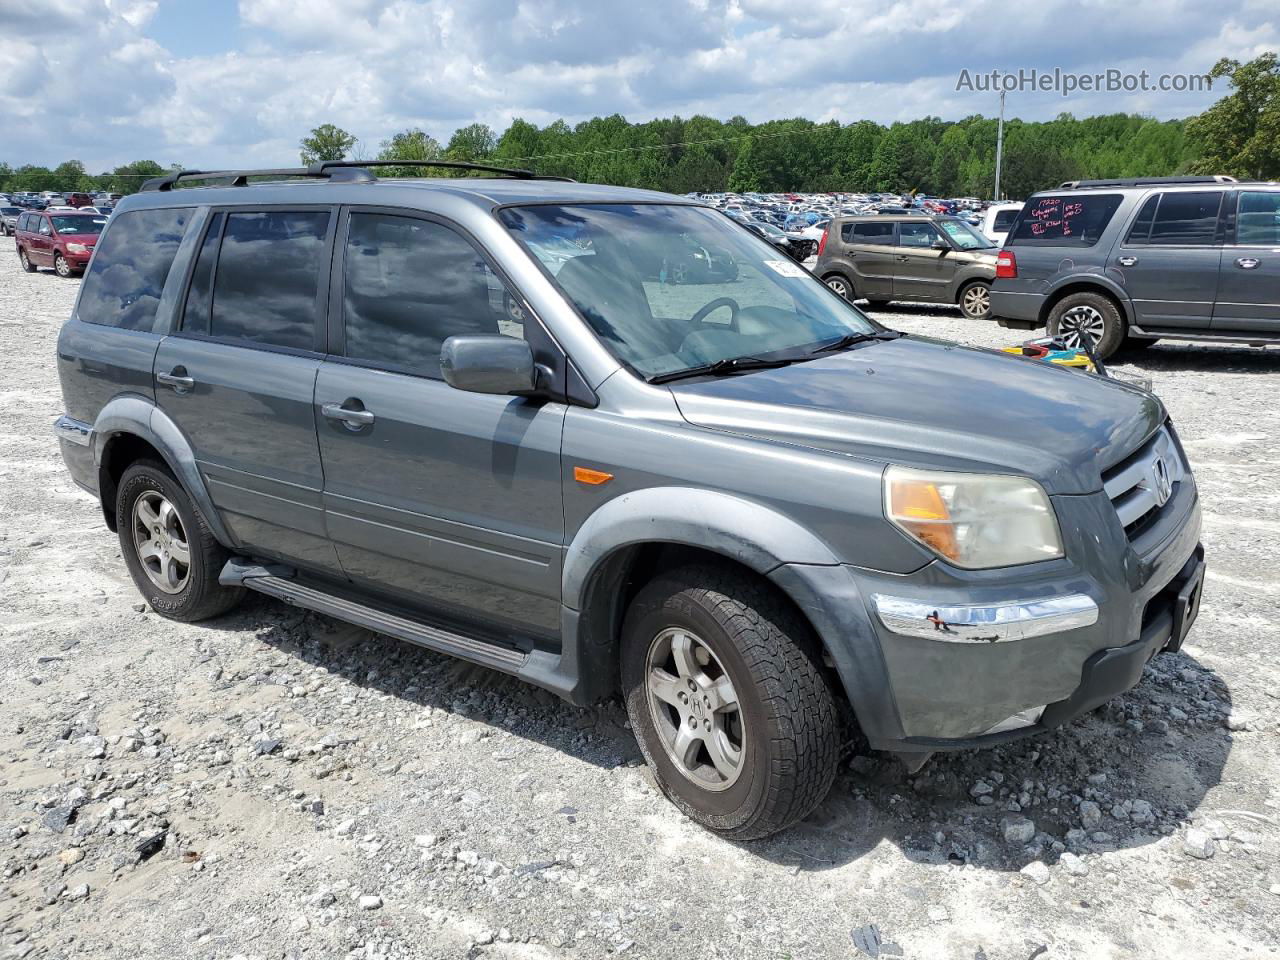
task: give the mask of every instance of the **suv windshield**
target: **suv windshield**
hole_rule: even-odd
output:
[[[707,207],[658,204],[603,204],[595,205],[541,205],[501,210],[500,218],[550,274],[613,355],[648,379],[746,357],[756,360],[807,359],[816,347],[854,335],[878,333],[881,328],[828,290],[807,271],[754,234]]]
[[[975,230],[962,220],[954,220],[942,219],[935,222],[961,250],[985,249],[995,246],[989,239]]]
[[[106,223],[105,217],[98,215],[75,215],[63,216],[55,215],[51,217],[55,231],[59,234],[66,235],[96,235],[101,233]]]

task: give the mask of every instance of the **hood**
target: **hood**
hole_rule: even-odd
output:
[[[923,338],[906,337],[870,344],[803,363],[721,378],[669,383],[682,416],[694,425],[903,465],[978,472],[996,472],[1034,477],[1052,494],[1084,494],[1101,489],[1101,472],[1124,458],[1153,433],[1166,418],[1161,401],[1135,387],[1026,358]]]

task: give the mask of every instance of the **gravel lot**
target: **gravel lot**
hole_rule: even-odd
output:
[[[913,778],[884,757],[848,760],[828,801],[803,825],[766,843],[731,845],[688,824],[653,788],[617,702],[582,710],[497,675],[261,598],[204,626],[172,624],[143,609],[96,503],[68,480],[49,427],[62,408],[53,360],[57,328],[69,313],[79,282],[22,273],[8,251],[0,260],[0,939],[0,957],[284,958],[551,957],[847,958],[869,955],[976,960],[1263,957],[1280,953],[1280,648],[1274,625],[1280,618],[1280,352],[1159,345],[1127,369],[1149,375],[1177,421],[1202,485],[1210,572],[1200,620],[1183,653],[1157,657],[1133,693],[1054,734],[997,750],[937,757]],[[1015,342],[1018,333],[962,321],[955,310],[907,306],[878,315],[900,329],[992,345]]]

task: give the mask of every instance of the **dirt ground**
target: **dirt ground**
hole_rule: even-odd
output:
[[[62,408],[53,358],[58,327],[68,317],[79,281],[22,273],[8,252],[0,268],[0,958],[446,958],[465,957],[844,958],[868,956],[981,960],[1274,957],[1280,950],[1280,640],[1280,351],[1159,344],[1123,369],[1150,377],[1173,414],[1196,470],[1204,503],[1209,575],[1200,619],[1182,653],[1157,657],[1132,693],[1055,733],[1000,749],[936,757],[915,777],[884,757],[848,759],[829,799],[801,826],[764,843],[729,844],[688,823],[654,789],[617,702],[580,710],[505,678],[261,598],[207,625],[174,625],[143,608],[96,503],[69,481],[50,428]],[[1014,343],[1020,336],[942,308],[906,307],[877,314],[898,329],[991,345]]]

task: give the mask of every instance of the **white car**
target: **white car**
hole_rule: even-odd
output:
[[[981,225],[981,232],[997,246],[1003,246],[1005,240],[1011,226],[1024,205],[1023,203],[1001,203],[991,205],[984,213]]]

